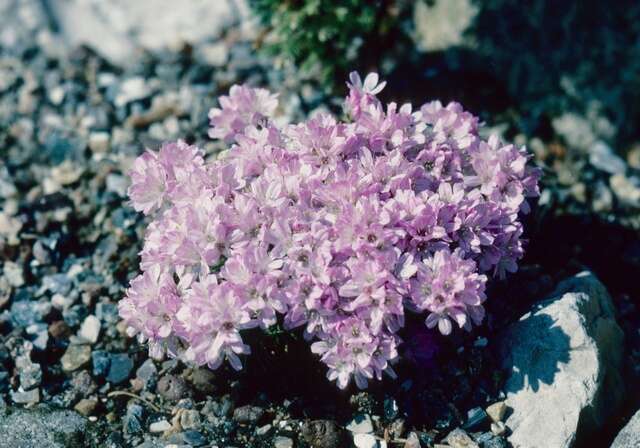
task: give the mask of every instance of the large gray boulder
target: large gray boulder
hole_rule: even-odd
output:
[[[610,448],[640,448],[640,411],[638,411],[618,434]]]
[[[575,446],[576,440],[583,440],[602,426],[622,400],[624,389],[619,369],[623,350],[623,334],[616,322],[614,306],[606,289],[592,273],[583,272],[561,283],[551,298],[539,303],[506,331],[501,340],[501,353],[504,368],[510,372],[505,388],[507,396],[506,403],[512,410],[505,422],[512,432],[508,440],[517,448],[562,448]]]
[[[57,410],[42,406],[31,410],[17,409],[9,414],[0,414],[0,446],[5,447],[36,448],[80,448],[92,446],[88,421],[75,412],[63,410]]]

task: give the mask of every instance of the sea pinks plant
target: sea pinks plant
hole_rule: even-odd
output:
[[[406,311],[424,314],[426,327],[447,335],[457,328],[469,329],[483,320],[486,279],[515,271],[523,252],[521,215],[529,210],[525,198],[537,195],[538,171],[528,165],[525,149],[501,142],[496,136],[483,141],[478,134],[479,120],[455,103],[430,102],[414,112],[410,104],[383,106],[376,96],[384,87],[374,72],[363,80],[352,72],[345,106],[348,122],[322,113],[303,123],[278,126],[272,119],[278,98],[265,90],[235,85],[210,114],[211,136],[233,144],[227,153],[206,163],[201,150],[184,142],[165,143],[158,152],[147,151],[135,161],[129,193],[134,208],[152,217],[141,254],[142,274],[133,280],[119,308],[131,334],[148,343],[152,357],[175,356],[188,362],[216,368],[226,359],[234,369],[242,369],[240,356],[251,353],[242,336],[243,330],[259,327],[266,330],[278,323],[289,329],[301,328],[312,349],[328,367],[328,378],[344,389],[353,379],[359,388],[386,372],[392,376]]]

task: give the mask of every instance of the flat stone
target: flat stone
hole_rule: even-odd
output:
[[[76,370],[82,367],[90,361],[91,357],[91,347],[87,345],[70,345],[64,355],[62,356],[61,361],[63,370],[68,372]]]
[[[618,434],[610,448],[640,448],[640,411],[638,411]]]
[[[561,448],[568,448],[594,434],[617,409],[624,395],[624,384],[620,375],[623,341],[623,334],[615,319],[615,309],[608,292],[592,273],[582,272],[560,284],[550,299],[541,302],[503,333],[500,346],[504,367],[510,374],[504,387],[507,397],[505,404],[513,410],[505,422],[511,433],[509,440],[512,445],[525,448],[545,446]]]

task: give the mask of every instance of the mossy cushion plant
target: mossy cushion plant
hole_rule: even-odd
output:
[[[292,63],[306,75],[315,78],[328,88],[345,86],[342,81],[352,69],[363,70],[375,69],[386,74],[385,57],[412,46],[409,31],[413,1],[400,0],[250,0],[250,5],[266,27],[267,33],[261,44],[262,48]]]

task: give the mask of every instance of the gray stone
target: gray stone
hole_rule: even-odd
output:
[[[507,406],[514,409],[505,422],[512,432],[508,440],[515,446],[528,447],[552,446],[560,448],[573,446],[576,440],[587,436],[602,426],[606,418],[613,413],[621,401],[624,390],[619,370],[622,354],[623,334],[616,322],[613,303],[605,288],[592,273],[582,272],[560,284],[550,299],[540,302],[502,335],[500,344],[504,368],[510,372],[505,387]]]
[[[156,385],[158,372],[156,367],[152,359],[147,359],[136,372],[136,377],[141,380],[144,388],[150,390]]]
[[[133,360],[126,354],[116,354],[111,356],[111,359],[106,379],[111,383],[116,384],[122,383],[128,379],[133,368]]]
[[[329,420],[316,420],[303,423],[301,430],[301,434],[304,441],[305,441],[315,448],[341,448],[345,446],[345,432],[335,421]]]
[[[257,423],[261,419],[264,414],[264,409],[260,407],[252,405],[246,405],[235,409],[233,413],[233,419],[239,423],[245,424],[252,423]]]
[[[39,407],[33,410],[15,410],[11,414],[4,416],[0,414],[0,430],[2,446],[26,448],[80,448],[92,445],[87,421],[75,412],[58,410],[54,410],[47,407]]]
[[[21,404],[29,404],[38,403],[40,400],[40,393],[39,389],[34,389],[27,391],[11,391],[11,397],[14,403]]]
[[[640,448],[640,411],[638,411],[618,434],[610,448]]]
[[[144,410],[142,406],[138,404],[133,403],[128,405],[126,414],[123,420],[123,425],[124,433],[129,435],[141,433],[143,431],[142,424]]]
[[[21,387],[25,390],[31,389],[40,385],[42,381],[42,370],[40,364],[34,363],[31,360],[28,355],[23,355],[16,358],[16,369],[19,374]]]

